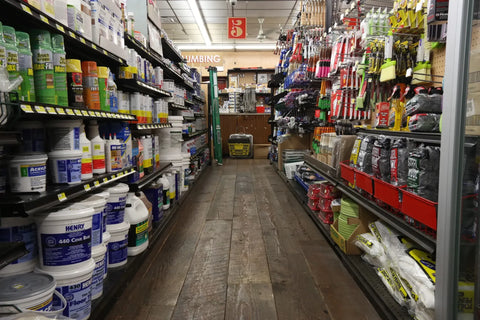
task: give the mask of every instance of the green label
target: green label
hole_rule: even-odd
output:
[[[28,167],[23,167],[23,165],[20,169],[21,173],[21,177],[28,177]]]

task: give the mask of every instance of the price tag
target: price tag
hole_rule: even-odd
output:
[[[70,31],[67,33],[71,36],[69,37],[76,38],[76,36],[74,32]]]
[[[92,42],[92,47],[93,49],[97,49],[97,46],[93,43]]]
[[[119,177],[121,177],[125,174],[123,172],[119,172],[117,175]]]
[[[84,116],[88,117],[89,115],[88,111],[87,110],[83,110],[81,111],[83,115]]]
[[[94,117],[95,117],[95,112],[93,111],[88,111],[89,116]]]
[[[101,112],[101,116],[105,118],[106,116],[107,118],[107,114],[105,112]]]
[[[115,114],[115,118],[117,119],[121,119],[121,116],[119,114]]]
[[[111,176],[111,179],[115,179],[117,176],[118,175],[114,174]]]
[[[82,38],[84,37],[80,38],[80,41],[84,44],[86,44],[86,42],[84,38]]]
[[[107,114],[106,115],[107,118],[111,118],[114,116],[110,113],[109,113]]]
[[[56,114],[55,108],[51,107],[46,107],[46,109],[49,115],[50,114]]]
[[[48,24],[49,22],[48,18],[44,17],[46,16],[40,15],[40,20]]]
[[[75,115],[80,116],[82,116],[82,112],[79,110],[74,110]]]
[[[72,109],[65,109],[65,110],[67,114],[72,116],[75,115]]]
[[[110,180],[106,177],[104,178],[103,179],[103,183],[106,183]]]
[[[21,6],[23,10],[24,11],[30,14],[31,16],[32,14],[31,9],[28,7],[22,4],[21,5]]]
[[[84,186],[84,190],[88,192],[89,190],[90,192],[91,188],[89,184],[85,184]]]
[[[95,114],[96,117],[101,117],[101,113],[96,111]]]
[[[41,106],[36,106],[34,107],[37,112],[38,113],[42,114],[46,114],[47,113],[45,107]]]
[[[67,200],[67,198],[65,194],[66,193],[59,193],[57,196],[59,201],[61,202]]]
[[[103,48],[103,53],[106,55],[108,55],[108,52],[104,49]]]
[[[59,107],[56,108],[57,113],[61,115],[65,115],[66,114],[64,109]]]
[[[130,170],[131,173],[135,172],[135,171],[132,167]]]
[[[29,105],[21,105],[21,109],[25,112],[28,113],[32,113],[35,111],[33,111],[31,106]]]
[[[94,181],[94,186],[97,187],[101,184],[100,183],[97,179],[97,181]]]
[[[58,24],[56,24],[56,26],[57,30],[61,31],[63,34],[65,32],[64,27]]]

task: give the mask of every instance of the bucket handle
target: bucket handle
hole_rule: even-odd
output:
[[[52,316],[62,315],[64,310],[67,306],[67,302],[61,293],[56,290],[55,289],[54,294],[61,300],[61,308],[55,310],[49,311],[36,311],[19,307],[15,305],[0,305],[0,315],[5,314],[9,314],[13,316],[6,319],[17,319],[12,315],[19,314],[23,314],[27,313],[30,314],[41,315],[49,317],[52,317],[52,319],[56,319]]]

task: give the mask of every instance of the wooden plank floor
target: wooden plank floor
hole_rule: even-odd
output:
[[[266,160],[240,159],[225,159],[222,167],[214,166],[207,171],[194,188],[162,238],[150,251],[149,255],[107,316],[106,320],[231,319],[280,319],[291,320],[330,319],[339,320],[362,319],[375,320],[380,318],[314,224],[274,170]]]

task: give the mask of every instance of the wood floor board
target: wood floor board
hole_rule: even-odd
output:
[[[242,283],[238,284],[229,284],[227,296],[227,303],[225,319],[230,320],[244,319],[273,320],[277,319],[275,304],[272,288],[270,283]]]

